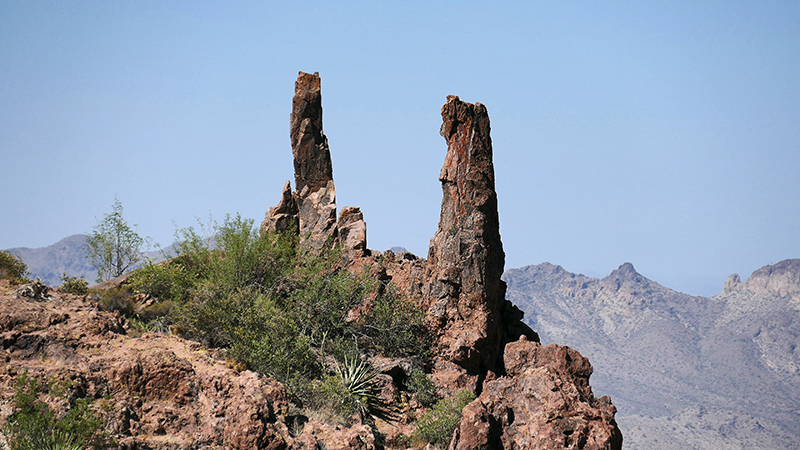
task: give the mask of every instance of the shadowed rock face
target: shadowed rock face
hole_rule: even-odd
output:
[[[295,85],[295,93],[293,99],[293,108],[290,118],[290,130],[291,142],[294,160],[296,190],[303,196],[304,189],[308,188],[309,193],[325,188],[333,179],[332,163],[327,139],[323,132],[322,121],[321,86],[320,78],[318,73],[310,74],[300,72]]]
[[[488,112],[484,105],[464,103],[457,96],[448,96],[447,103],[443,106],[441,134],[449,146],[439,178],[442,184],[443,195],[439,227],[429,247],[429,295],[432,299],[427,314],[440,335],[441,355],[469,371],[494,370],[501,347],[501,309],[504,301],[505,285],[501,280],[504,264],[504,254],[500,238]]]
[[[290,134],[294,163],[296,193],[292,194],[288,181],[284,188],[280,204],[269,209],[261,229],[283,231],[293,225],[305,239],[304,247],[310,250],[319,249],[337,237],[336,200],[330,151],[322,126],[321,88],[319,75],[300,72],[296,81],[292,112],[290,118]]]

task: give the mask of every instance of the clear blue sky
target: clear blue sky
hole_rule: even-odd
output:
[[[235,211],[260,222],[267,208],[278,201],[283,182],[294,177],[287,126],[297,71],[321,73],[325,131],[330,141],[339,206],[361,206],[368,224],[368,247],[382,250],[399,244],[424,257],[437,225],[442,190],[437,179],[447,146],[439,133],[441,107],[449,93],[487,106],[491,118],[502,234],[509,268],[548,261],[573,271],[601,277],[628,260],[646,277],[687,293],[718,294],[727,275],[737,271],[744,278],[758,267],[800,255],[800,1],[533,2],[280,2],[0,1],[0,248],[46,246],[72,234],[89,232],[119,196],[129,222],[161,244],[171,243],[175,226],[193,226],[196,217],[220,219]]]

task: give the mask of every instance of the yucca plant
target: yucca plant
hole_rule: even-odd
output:
[[[336,367],[339,378],[344,388],[355,404],[358,411],[363,417],[368,415],[371,409],[377,407],[380,403],[380,399],[378,395],[380,391],[373,381],[377,374],[373,372],[370,364],[366,361],[361,360],[356,357],[352,358],[345,356],[342,365],[337,364]]]

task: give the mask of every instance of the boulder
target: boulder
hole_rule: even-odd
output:
[[[485,382],[480,396],[464,408],[460,422],[449,447],[450,450],[464,450],[477,448],[552,449],[618,450],[622,448],[622,437],[614,418],[616,410],[608,397],[594,398],[589,382],[592,367],[588,360],[572,349],[552,344],[545,347],[522,338],[516,342],[507,344],[504,355],[507,375]]]
[[[359,207],[343,207],[339,215],[338,226],[339,240],[342,246],[346,249],[357,252],[362,256],[367,249],[367,244],[366,223],[363,219],[363,214]]]

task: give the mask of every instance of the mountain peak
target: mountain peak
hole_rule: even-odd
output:
[[[617,269],[611,272],[611,274],[606,278],[626,279],[630,280],[634,280],[641,275],[636,270],[631,262],[626,262]]]

